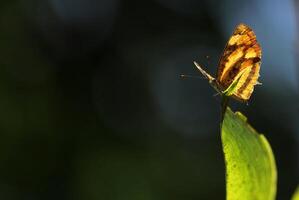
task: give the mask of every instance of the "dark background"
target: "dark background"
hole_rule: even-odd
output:
[[[225,187],[224,164],[219,131],[219,120],[220,116],[219,97],[212,97],[215,93],[205,79],[180,79],[180,74],[200,75],[191,62],[196,59],[208,71],[215,74],[219,57],[236,24],[244,22],[253,28],[263,49],[263,53],[260,82],[264,84],[257,87],[248,105],[233,102],[233,110],[241,110],[249,119],[250,123],[267,137],[275,153],[278,170],[278,200],[289,199],[299,181],[299,115],[298,92],[299,84],[297,2],[289,0],[220,1],[178,0],[152,0],[146,1],[128,0],[2,0],[0,6],[0,200],[53,200],[198,200],[225,199]]]

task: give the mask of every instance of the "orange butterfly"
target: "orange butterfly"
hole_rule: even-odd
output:
[[[236,28],[229,40],[224,50],[223,54],[221,58],[218,66],[218,70],[216,79],[209,74],[204,70],[195,62],[194,63],[203,75],[208,79],[210,84],[219,92],[227,96],[231,96],[236,99],[242,102],[248,101],[253,91],[255,85],[259,84],[258,80],[261,62],[261,48],[259,44],[256,39],[256,35],[251,28],[244,24],[239,24]]]

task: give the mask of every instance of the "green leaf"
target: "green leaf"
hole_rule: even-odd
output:
[[[226,167],[226,182],[227,200],[274,200],[276,195],[276,189],[277,175],[274,157],[270,146],[267,140],[263,135],[258,133],[246,122],[247,120],[245,116],[238,112],[233,113],[230,108],[227,108],[221,130],[221,135]]]
[[[299,200],[299,186],[298,186],[294,194],[295,195],[293,195],[291,200]]]

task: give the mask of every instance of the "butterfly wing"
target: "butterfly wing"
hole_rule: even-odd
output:
[[[236,28],[233,34],[229,40],[225,48],[222,56],[219,63],[217,75],[217,83],[221,86],[223,90],[227,89],[233,82],[236,78],[239,78],[238,82],[235,88],[233,93],[233,97],[241,101],[247,101],[250,97],[257,82],[259,75],[260,66],[261,62],[261,48],[256,39],[256,35],[254,33],[251,28],[244,24],[239,24]]]

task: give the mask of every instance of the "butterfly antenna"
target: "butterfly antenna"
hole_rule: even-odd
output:
[[[200,76],[188,75],[181,74],[180,77],[183,78],[198,78],[202,79],[203,77]]]

